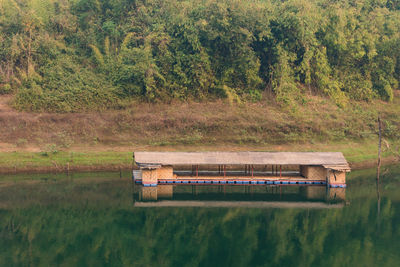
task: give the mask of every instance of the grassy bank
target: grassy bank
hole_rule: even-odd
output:
[[[43,172],[47,172],[52,171],[57,172],[80,171],[113,170],[126,169],[132,166],[132,152],[69,152],[65,151],[55,152],[34,152],[21,151],[17,152],[0,152],[0,173]]]
[[[101,112],[55,114],[51,113],[29,113],[16,111],[9,106],[10,97],[0,96],[0,121],[2,128],[0,135],[0,173],[34,171],[65,171],[69,165],[70,170],[115,170],[132,168],[132,152],[141,150],[190,151],[222,150],[229,151],[341,151],[354,166],[370,165],[376,162],[377,150],[377,116],[380,115],[383,121],[383,156],[391,161],[398,157],[400,149],[400,98],[397,94],[394,101],[389,103],[376,100],[371,102],[350,102],[345,108],[340,108],[324,97],[316,96],[308,96],[303,104],[290,109],[269,101],[231,105],[222,101],[197,103],[185,103],[181,102],[157,104],[135,103],[123,110],[114,110]]]
[[[132,168],[133,159],[133,155],[132,151],[97,151],[83,152],[69,151],[47,152],[36,152],[21,151],[17,152],[0,152],[0,173],[46,172],[101,171],[110,171],[127,170]],[[230,146],[226,145],[220,146],[191,146],[159,147],[155,146],[149,147],[145,150],[162,151],[180,151],[184,150],[189,151],[215,151],[219,150],[236,151],[342,151],[353,168],[373,167],[376,163],[377,155],[377,140],[370,140],[367,142],[362,142],[326,144],[296,144],[288,145],[258,146]],[[399,158],[398,154],[393,150],[384,148],[383,157],[385,163],[391,163],[396,162]],[[142,150],[144,147],[137,149]]]
[[[384,136],[387,141],[400,139],[400,101],[398,96],[390,103],[380,101],[366,102],[350,102],[346,108],[340,108],[324,97],[309,96],[306,102],[291,109],[268,101],[230,105],[222,101],[195,103],[146,104],[133,102],[130,107],[123,110],[113,110],[101,112],[55,114],[51,113],[34,113],[18,112],[12,109],[5,102],[0,109],[0,120],[2,127],[0,134],[0,151],[31,151],[35,152],[48,151],[81,151],[87,149],[99,150],[99,147],[105,147],[112,151],[115,146],[135,148],[139,146],[144,147],[166,146],[170,147],[186,145],[219,146],[225,145],[236,146],[259,146],[264,147],[273,145],[292,144],[345,143],[364,142],[377,137],[377,117],[379,113],[384,123]]]

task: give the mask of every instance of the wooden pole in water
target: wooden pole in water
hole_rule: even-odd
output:
[[[379,114],[378,116],[378,123],[379,135],[378,150],[378,154],[377,173],[376,183],[377,199],[377,224],[378,232],[380,229],[380,205],[381,200],[380,191],[380,177],[381,157],[381,147],[382,129],[381,120]]]
[[[380,175],[381,159],[381,135],[382,135],[381,131],[382,126],[381,125],[381,120],[379,115],[378,118],[378,122],[379,136],[378,151],[378,155],[377,172],[377,180],[379,183]]]

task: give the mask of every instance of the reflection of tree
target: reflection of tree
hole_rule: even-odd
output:
[[[400,246],[398,242],[400,235],[397,227],[400,221],[399,199],[386,197],[393,192],[387,189],[381,197],[380,223],[381,231],[377,234],[375,226],[377,222],[375,190],[367,183],[356,188],[349,187],[348,195],[352,204],[342,209],[329,210],[277,209],[202,209],[194,208],[140,209],[132,208],[129,182],[113,182],[104,183],[67,183],[63,184],[49,183],[23,187],[14,186],[0,192],[1,202],[11,196],[15,203],[33,203],[30,205],[0,210],[0,248],[0,260],[3,265],[80,265],[101,265],[108,263],[115,265],[164,266],[179,265],[219,265],[246,266],[269,265],[299,266],[356,265],[396,266],[400,259],[398,253]]]

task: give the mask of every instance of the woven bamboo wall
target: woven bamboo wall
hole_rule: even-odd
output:
[[[300,172],[302,176],[308,179],[315,180],[321,180],[326,179],[327,173],[327,171],[324,167],[320,166],[300,166]]]
[[[332,183],[333,184],[337,183],[342,184],[346,183],[345,176],[346,178],[346,173],[344,172],[330,170],[328,173],[328,183]]]
[[[143,183],[152,184],[156,184],[158,183],[158,179],[169,179],[174,178],[172,166],[163,166],[163,167],[156,169],[143,169],[142,172],[142,181]]]

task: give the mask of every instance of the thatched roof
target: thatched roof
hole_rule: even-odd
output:
[[[340,170],[348,170],[350,169],[346,160],[341,152],[134,152],[136,162],[140,167],[152,166],[156,167],[164,165],[242,165],[246,164],[253,165],[321,165],[330,168]]]

